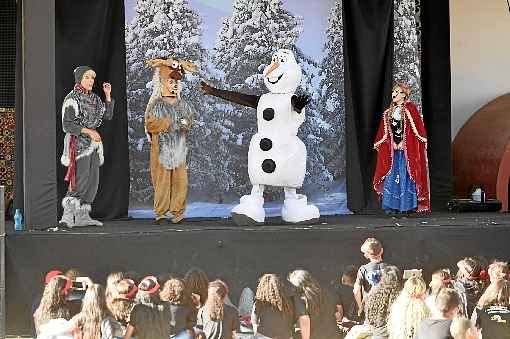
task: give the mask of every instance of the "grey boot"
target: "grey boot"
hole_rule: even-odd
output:
[[[89,214],[91,210],[91,205],[87,204],[83,204],[76,210],[75,217],[75,226],[103,226],[103,223],[97,220],[92,219]]]
[[[74,213],[75,215],[76,208],[79,204],[79,202],[76,198],[70,197],[65,197],[62,201],[62,205],[64,209],[64,211],[61,219],[59,222],[59,226],[65,227],[69,227],[71,228],[75,226]]]

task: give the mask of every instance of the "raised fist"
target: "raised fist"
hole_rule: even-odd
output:
[[[106,96],[109,96],[111,93],[111,84],[109,83],[103,83],[103,90]]]

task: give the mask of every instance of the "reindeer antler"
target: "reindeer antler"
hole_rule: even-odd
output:
[[[173,62],[177,62],[179,61],[172,58],[164,59],[157,58],[155,59],[151,59],[146,61],[146,64],[151,67],[155,67],[168,66],[170,67]]]

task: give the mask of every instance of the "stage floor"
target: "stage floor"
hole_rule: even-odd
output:
[[[255,231],[312,230],[340,230],[393,228],[397,229],[404,228],[420,228],[433,229],[439,227],[460,227],[477,228],[510,226],[510,213],[464,213],[436,212],[431,214],[394,217],[387,216],[381,213],[375,214],[357,214],[333,216],[322,216],[318,223],[310,225],[300,225],[284,224],[280,217],[267,218],[264,226],[240,227],[234,224],[231,219],[221,218],[197,218],[185,219],[180,223],[176,225],[169,223],[161,225],[154,225],[152,219],[139,219],[129,218],[105,222],[103,227],[87,227],[65,228],[52,227],[42,230],[31,230],[27,232],[14,232],[13,223],[8,221],[6,225],[7,233],[23,235],[46,233],[58,234],[111,233],[141,233],[164,232],[193,232],[206,230],[229,231],[234,230],[238,231],[245,230],[251,232]]]

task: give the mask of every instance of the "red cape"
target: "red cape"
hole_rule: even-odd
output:
[[[425,128],[421,117],[413,102],[407,101],[404,105],[402,112],[404,130],[403,135],[403,148],[407,165],[407,169],[410,176],[416,184],[418,200],[417,212],[426,212],[430,211],[430,192],[427,153],[427,138]],[[373,181],[374,190],[381,196],[384,188],[384,180],[391,170],[393,162],[393,137],[390,125],[391,113],[391,109],[387,109],[384,113],[376,137],[374,145],[374,149],[378,152],[376,168]]]

